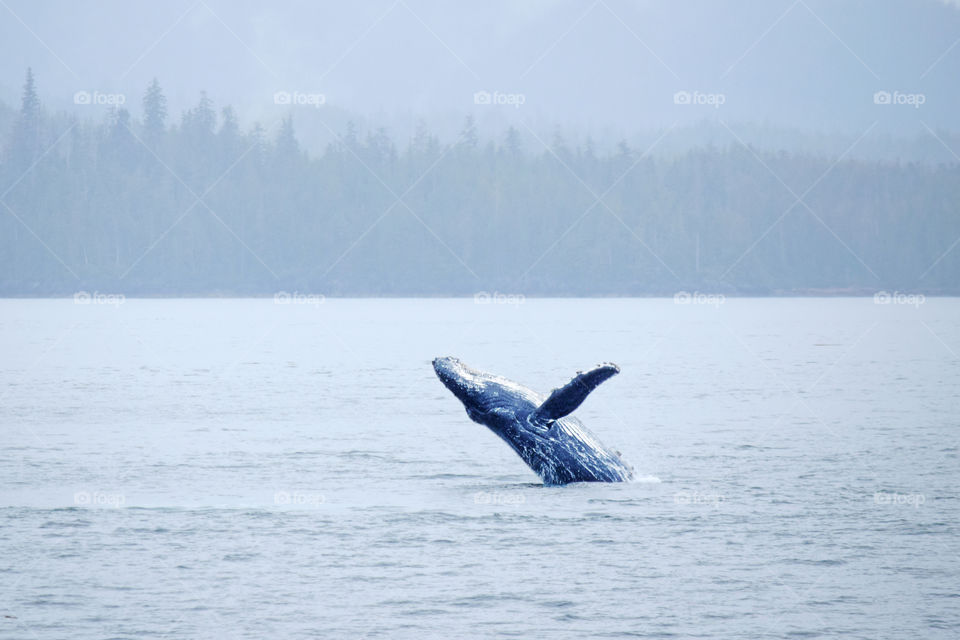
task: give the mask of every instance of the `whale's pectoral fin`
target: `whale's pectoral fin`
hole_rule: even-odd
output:
[[[619,368],[615,364],[605,363],[585,372],[580,372],[566,385],[553,391],[549,397],[534,412],[531,417],[532,421],[539,424],[546,424],[568,415],[577,409],[594,389],[606,380],[619,372]]]

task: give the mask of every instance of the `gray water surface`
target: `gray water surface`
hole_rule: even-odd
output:
[[[960,636],[960,464],[960,299],[927,299],[921,304],[875,304],[872,299],[734,299],[677,305],[673,300],[512,300],[519,305],[450,300],[126,300],[118,305],[96,300],[0,300],[0,638],[605,637],[731,637],[954,638]],[[569,380],[576,370],[609,359],[623,371],[594,392],[576,414],[603,442],[621,451],[640,477],[631,484],[545,487],[507,446],[469,418],[429,367],[437,355],[452,355],[545,392]]]

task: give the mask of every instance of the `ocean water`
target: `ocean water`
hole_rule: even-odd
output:
[[[120,300],[94,296],[87,305],[68,300],[0,300],[0,638],[430,638],[434,637],[851,638],[960,638],[960,357],[960,300],[787,299],[593,300],[344,300]],[[596,390],[576,414],[605,444],[620,450],[637,471],[637,482],[545,487],[511,450],[466,413],[434,376],[429,361],[449,354],[547,393],[582,368],[610,359],[623,371]]]

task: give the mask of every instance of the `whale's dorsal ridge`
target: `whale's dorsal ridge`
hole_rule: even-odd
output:
[[[549,397],[536,409],[531,417],[532,421],[539,424],[548,424],[573,412],[583,403],[587,396],[603,382],[619,372],[619,367],[612,363],[603,363],[585,372],[578,372],[570,382],[562,387],[553,390]]]

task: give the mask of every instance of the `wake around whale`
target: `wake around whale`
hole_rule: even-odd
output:
[[[598,385],[619,372],[617,365],[605,363],[585,372],[579,372],[568,384],[555,390],[546,398],[528,388],[502,377],[475,370],[454,357],[440,357],[433,361],[434,370],[442,382],[463,404],[469,417],[475,422],[485,425],[510,445],[534,472],[548,485],[560,485],[576,482],[618,482],[630,480],[634,472],[621,458],[619,452],[608,449],[571,414]]]

